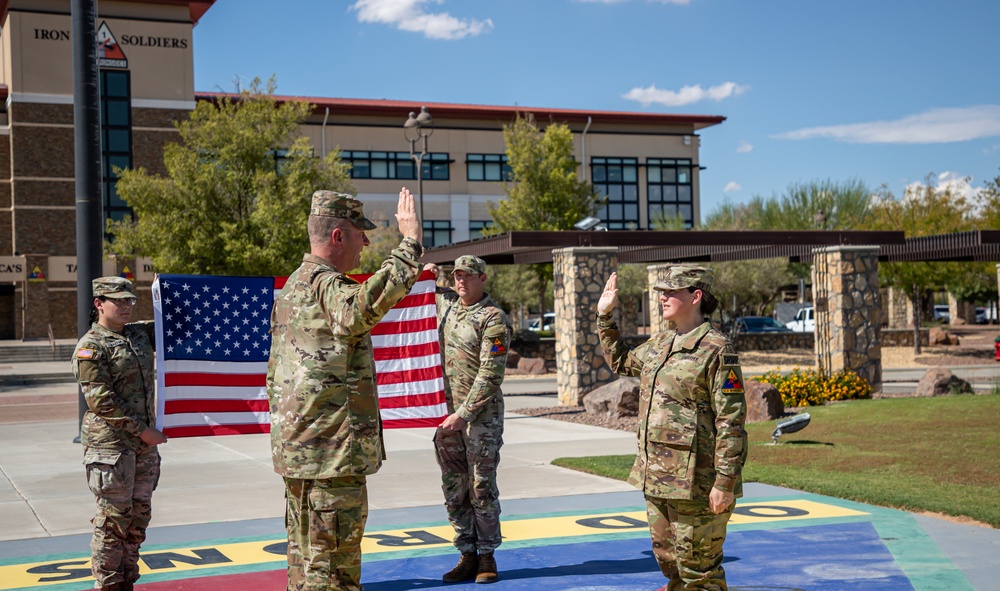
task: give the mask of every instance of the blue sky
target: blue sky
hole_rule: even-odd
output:
[[[736,203],[783,192],[790,183],[858,178],[874,189],[885,183],[896,195],[933,172],[934,183],[955,185],[970,194],[1000,172],[1000,3],[995,0],[756,0],[269,0],[218,0],[194,29],[195,86],[198,91],[233,91],[235,81],[277,75],[278,94],[644,112],[724,115],[726,122],[702,131],[702,217],[726,200]]]

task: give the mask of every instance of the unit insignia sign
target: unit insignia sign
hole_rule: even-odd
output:
[[[98,62],[99,67],[127,69],[128,65],[127,59],[120,45],[112,32],[106,22],[102,22],[97,33],[97,40]]]

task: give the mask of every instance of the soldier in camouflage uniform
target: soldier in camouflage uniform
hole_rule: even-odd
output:
[[[449,415],[434,436],[436,457],[442,472],[442,487],[449,519],[456,532],[454,542],[462,556],[457,566],[442,577],[445,582],[458,582],[473,579],[478,583],[492,583],[498,579],[494,551],[501,543],[499,494],[496,477],[503,432],[504,403],[501,388],[512,329],[506,314],[484,291],[485,262],[473,255],[457,258],[453,274],[455,290],[438,290],[437,303]],[[434,265],[428,265],[429,270],[438,271]]]
[[[657,283],[664,318],[677,327],[654,335],[648,341],[631,350],[623,343],[612,313],[617,301],[617,275],[611,274],[598,304],[598,329],[606,361],[617,374],[640,377],[638,454],[628,481],[644,492],[654,553],[663,574],[669,579],[666,591],[728,590],[722,565],[726,527],[738,497],[742,496],[741,473],[748,445],[744,426],[746,411],[743,378],[738,356],[730,341],[703,319],[719,305],[712,293],[713,271],[698,266],[680,265],[671,268],[667,280]]]
[[[308,225],[311,250],[288,279],[276,299],[272,315],[272,342],[266,382],[270,405],[272,454],[275,471],[284,478],[286,493],[288,591],[361,591],[361,542],[368,513],[366,476],[377,472],[385,458],[370,331],[394,305],[405,297],[421,273],[422,235],[411,194],[404,188],[400,193],[396,216],[403,239],[377,272],[361,284],[344,274],[359,266],[362,249],[369,244],[365,231],[377,227],[363,215],[362,203],[350,195],[319,190],[313,196]]]
[[[95,588],[117,591],[131,591],[139,575],[139,549],[151,517],[151,498],[160,476],[160,458],[156,445],[166,442],[166,437],[154,427],[156,418],[154,360],[153,348],[148,330],[129,323],[136,299],[131,281],[120,277],[103,277],[93,280],[93,307],[91,311],[92,328],[79,340],[72,361],[72,367],[89,407],[83,418],[81,434],[88,484],[96,498],[98,509],[93,521],[94,531],[91,543],[93,575],[96,581]]]

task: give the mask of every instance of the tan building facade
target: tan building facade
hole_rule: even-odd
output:
[[[519,112],[532,114],[541,126],[551,122],[565,123],[572,129],[580,174],[608,199],[599,216],[608,229],[649,229],[660,216],[680,216],[691,226],[699,221],[699,130],[722,122],[725,117],[473,105],[286,96],[285,100],[307,100],[315,106],[311,117],[301,130],[321,156],[336,148],[350,165],[359,196],[374,215],[390,221],[401,185],[418,193],[417,170],[403,126],[409,114],[426,106],[433,119],[422,164],[422,199],[426,240],[430,246],[472,239],[490,222],[489,205],[502,199],[506,160],[502,129]],[[31,339],[47,337],[76,337],[75,206],[72,50],[70,0],[0,0],[0,227],[0,339]],[[162,174],[162,148],[179,137],[172,122],[186,118],[198,100],[210,100],[219,94],[195,92],[193,28],[215,0],[101,0],[97,22],[101,87],[103,187],[104,217],[119,219],[130,210],[116,194],[113,167],[142,167]],[[141,261],[107,261],[105,271],[134,276],[146,295],[153,271]],[[141,296],[140,315],[151,316],[150,298]]]

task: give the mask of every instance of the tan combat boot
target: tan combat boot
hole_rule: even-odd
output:
[[[455,567],[443,575],[442,579],[444,582],[453,583],[470,580],[476,577],[479,560],[476,553],[473,552],[469,553],[463,553],[459,561]]]
[[[480,555],[478,569],[475,579],[475,583],[484,584],[493,583],[498,580],[497,567],[493,553]]]

